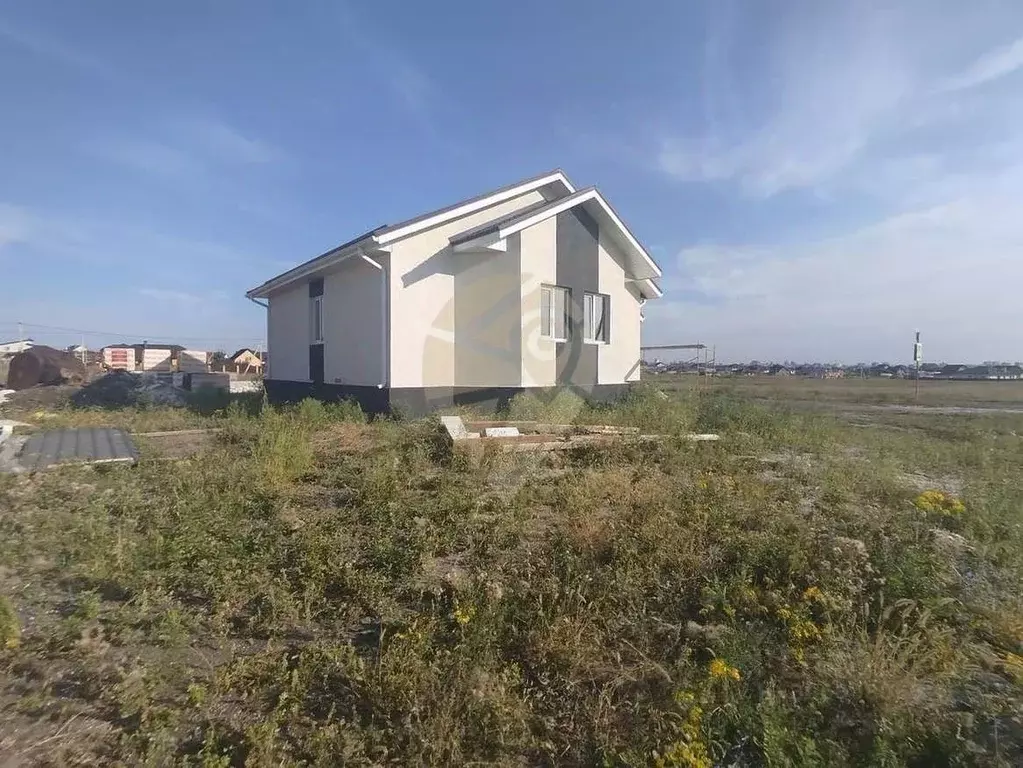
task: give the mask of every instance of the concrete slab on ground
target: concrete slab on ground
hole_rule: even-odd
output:
[[[135,463],[138,459],[138,452],[130,437],[123,430],[108,428],[83,428],[50,430],[31,435],[27,439],[15,458],[16,466],[13,471],[36,471],[60,464],[84,464],[119,462]]]

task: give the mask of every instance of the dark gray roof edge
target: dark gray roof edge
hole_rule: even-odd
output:
[[[552,175],[559,174],[568,181],[568,175],[560,168],[554,168],[543,173],[522,179],[471,197],[452,204],[391,225],[385,225],[378,234],[383,234],[415,224],[428,219],[505,192],[517,187],[530,184]]]
[[[549,176],[559,174],[571,185],[567,175],[561,168],[556,168],[513,182],[503,186],[449,205],[391,225],[383,225],[373,229],[271,278],[260,285],[247,291],[246,295],[250,297],[268,288],[273,284],[293,274],[313,266],[321,259],[325,260],[329,257],[369,237],[382,235],[414,224],[518,187],[538,181]]]
[[[466,231],[450,239],[451,245],[457,245],[496,231],[519,220],[533,216],[577,198],[580,198],[589,193],[595,191],[614,214],[628,233],[633,238],[650,260],[663,275],[663,270],[647,249],[631,230],[618,212],[603,194],[597,186],[593,185],[579,190],[568,196],[552,201],[547,201],[515,211],[509,214]],[[661,290],[660,285],[655,281],[658,290]]]
[[[512,212],[506,215],[480,225],[450,238],[450,243],[454,246],[484,235],[499,231],[503,227],[522,219],[537,215],[596,189],[595,187],[591,186],[552,201],[543,201]]]
[[[255,294],[286,277],[312,266],[321,260],[326,260],[330,257],[362,241],[378,234],[383,231],[385,227],[377,227],[333,248],[286,271],[277,275],[258,286],[248,291],[246,295]]]

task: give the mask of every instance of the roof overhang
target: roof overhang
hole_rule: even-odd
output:
[[[594,186],[556,200],[516,217],[507,217],[495,226],[485,226],[454,236],[450,240],[455,251],[504,250],[506,238],[570,209],[581,206],[596,220],[599,227],[613,238],[624,256],[626,271],[630,279],[646,284],[643,292],[649,298],[658,298],[662,293],[654,281],[662,275],[661,269],[635,237],[610,205]]]
[[[641,296],[645,299],[656,299],[663,297],[663,291],[655,279],[633,280]]]
[[[331,268],[341,262],[354,256],[386,253],[390,244],[429,229],[534,191],[538,191],[547,199],[557,199],[575,193],[575,188],[562,171],[555,170],[550,172],[503,188],[495,191],[395,225],[377,228],[267,281],[261,285],[247,292],[246,296],[251,299],[267,298],[271,293],[299,280],[310,277]]]
[[[326,271],[354,257],[368,257],[388,252],[386,248],[381,246],[372,232],[361,238],[325,253],[246,292],[246,297],[252,299],[267,298],[273,293],[293,283]]]
[[[550,186],[554,191],[551,197],[560,197],[574,193],[575,189],[563,172],[557,170],[545,175],[527,180],[523,182],[436,212],[406,223],[387,228],[378,235],[378,242],[383,245],[405,238],[427,229],[434,227],[537,190]]]

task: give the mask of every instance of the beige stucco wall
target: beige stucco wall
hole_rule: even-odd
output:
[[[554,386],[556,376],[556,345],[554,341],[540,337],[540,289],[542,284],[556,284],[556,243],[557,221],[555,216],[520,232],[522,324],[522,343],[521,378],[522,386]]]
[[[456,303],[455,299],[456,273],[467,265],[470,254],[452,254],[449,244],[449,237],[543,200],[539,192],[532,192],[396,242],[391,246],[390,295],[391,316],[390,343],[391,387],[462,386],[462,382],[456,380]],[[458,312],[459,324],[465,327],[471,314],[468,304],[463,312]],[[461,358],[459,369],[472,364],[471,358]],[[495,261],[490,265],[501,271],[500,261]],[[492,297],[491,302],[496,304],[499,297]]]
[[[358,258],[350,258],[324,275],[323,311],[324,359],[324,382],[329,383],[360,385],[377,385],[382,383],[385,338],[383,327],[384,320],[381,307],[384,297],[379,270]],[[311,342],[311,303],[307,281],[303,280],[271,295],[269,299],[268,324],[269,378],[296,381],[309,381],[309,346]]]
[[[386,280],[378,269],[359,257],[352,257],[344,261],[333,271],[324,276],[323,322],[324,334],[324,382],[351,385],[384,385],[386,373],[383,366],[385,351],[383,304],[384,298],[382,280]],[[386,268],[386,259],[376,259],[380,263]]]
[[[626,281],[623,258],[618,248],[601,229],[598,249],[599,261],[599,291],[610,296],[611,314],[610,336],[609,343],[598,347],[598,384],[611,384],[640,380],[641,340],[640,303],[638,293]]]
[[[268,299],[269,309],[267,313],[268,367],[267,378],[296,381],[309,381],[309,362],[308,347],[310,340],[310,315],[307,283],[301,282],[271,295]]]

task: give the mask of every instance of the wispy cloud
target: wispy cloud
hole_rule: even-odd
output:
[[[36,209],[0,202],[0,247],[17,244],[30,249],[33,253],[54,261],[60,260],[110,269],[137,263],[141,254],[150,264],[172,264],[176,270],[187,270],[201,266],[235,268],[256,263],[261,267],[265,262],[258,254],[245,251],[229,244],[193,237],[173,229],[165,229],[118,217],[79,216],[72,213]]]
[[[0,38],[32,53],[76,70],[82,70],[113,80],[123,79],[123,73],[97,56],[50,36],[37,31],[16,25],[0,17]]]
[[[91,141],[87,146],[90,152],[122,166],[148,174],[191,181],[237,172],[239,168],[271,165],[280,166],[288,160],[285,153],[263,140],[247,134],[219,119],[193,116],[185,116],[162,121],[147,134],[110,137]]]
[[[656,165],[669,176],[684,181],[736,181],[750,196],[767,197],[787,189],[811,186],[847,168],[861,154],[876,134],[895,124],[912,92],[915,74],[904,53],[902,27],[887,15],[873,15],[851,7],[838,18],[815,13],[793,18],[785,29],[760,53],[763,76],[742,82],[722,49],[729,39],[720,28],[709,39],[706,60],[702,133],[663,136],[656,150]],[[741,103],[763,107],[739,108]]]
[[[201,305],[205,305],[223,301],[227,296],[226,292],[219,290],[195,292],[153,287],[144,287],[137,290],[141,296],[163,303],[172,304],[187,308],[194,308]]]
[[[1023,68],[1023,36],[1009,45],[988,52],[962,73],[950,79],[943,84],[940,90],[947,91],[962,90],[979,86],[1012,74]]]
[[[955,16],[936,18],[926,29],[919,23],[929,7],[879,9],[873,6],[814,5],[813,11],[783,14],[778,33],[769,37],[763,49],[743,50],[743,69],[735,67],[734,35],[728,35],[729,25],[748,23],[728,11],[726,3],[712,17],[706,46],[700,119],[660,136],[653,149],[653,166],[680,182],[731,182],[751,198],[767,198],[788,190],[824,191],[848,172],[856,172],[893,152],[891,145],[906,141],[910,133],[937,132],[947,123],[963,127],[965,112],[974,125],[984,125],[987,104],[971,102],[968,109],[952,99],[958,94],[1023,70],[1023,37],[1004,47],[994,48],[952,78],[941,74],[940,55],[955,38]],[[904,165],[904,148],[899,148],[892,160]],[[933,145],[930,134],[918,143]]]
[[[347,43],[357,50],[361,61],[371,69],[386,87],[393,99],[407,111],[418,119],[429,121],[438,103],[442,98],[440,89],[424,68],[398,47],[382,37],[372,29],[345,3],[334,4],[332,9]]]
[[[265,141],[247,134],[219,119],[206,117],[192,117],[181,120],[172,133],[180,135],[185,142],[195,145],[206,157],[228,163],[259,165],[283,160],[283,152]]]
[[[0,253],[6,246],[16,243],[25,241],[30,235],[33,225],[32,216],[26,208],[0,203]]]
[[[732,358],[817,359],[905,359],[904,342],[914,328],[921,328],[932,341],[931,352],[943,359],[972,355],[980,360],[1000,358],[1017,347],[1017,286],[1023,284],[1023,261],[1018,258],[1023,238],[1015,202],[1023,193],[1023,163],[957,197],[932,206],[898,214],[838,235],[797,244],[709,244],[683,249],[666,284],[667,299],[650,304],[646,329],[652,340],[679,341],[669,336],[682,317],[692,338],[713,339],[721,351]]]
[[[198,294],[181,291],[153,288],[142,288],[138,290],[142,296],[162,302],[186,305],[193,305],[202,303],[205,299]]]
[[[905,17],[856,7],[857,18],[850,28],[841,17],[788,20],[768,44],[769,66],[741,79],[718,71],[713,76],[743,95],[765,93],[766,108],[754,119],[712,96],[704,134],[667,134],[656,156],[659,168],[673,179],[718,184],[737,193],[734,203],[765,211],[765,199],[792,189],[816,194],[813,227],[799,214],[796,199],[773,202],[774,210],[785,210],[774,229],[747,243],[725,234],[683,249],[665,281],[667,299],[651,303],[644,332],[651,343],[712,339],[726,358],[906,360],[911,332],[920,327],[934,358],[980,360],[1017,355],[1015,286],[1023,284],[1023,225],[1016,210],[1023,195],[1023,143],[1016,134],[1023,107],[1007,90],[981,86],[1023,71],[1023,44],[991,45],[998,26],[992,18],[970,29],[970,40],[956,38],[956,23],[938,15]],[[949,41],[988,52],[949,78]],[[831,235],[800,236],[826,227]],[[907,18],[915,23],[915,35],[903,29]],[[687,338],[676,338],[682,322]]]

